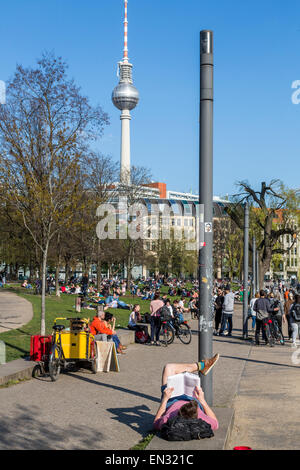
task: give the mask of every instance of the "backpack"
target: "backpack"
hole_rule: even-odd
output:
[[[149,336],[144,330],[140,330],[135,332],[135,342],[139,344],[144,344],[148,342],[149,342]]]
[[[179,416],[175,416],[174,418],[170,418],[161,428],[160,434],[163,439],[170,441],[188,441],[196,439],[209,438],[214,436],[212,429],[210,424],[201,419],[186,419]]]
[[[175,315],[175,317],[178,323],[181,324],[184,322],[184,317],[182,313],[181,312],[177,312]]]
[[[170,311],[167,306],[163,306],[160,311],[161,321],[168,321],[172,319],[172,317]]]
[[[151,315],[149,313],[145,313],[144,316],[144,323],[150,324],[151,320]]]
[[[292,306],[291,313],[292,317],[295,321],[300,322],[300,304],[295,304]]]

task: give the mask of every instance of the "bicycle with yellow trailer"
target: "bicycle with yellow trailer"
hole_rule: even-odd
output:
[[[89,319],[83,318],[69,318],[59,317],[55,319],[53,327],[52,342],[49,358],[49,374],[52,381],[56,381],[61,371],[62,370],[67,369],[72,365],[89,365],[93,373],[97,373],[97,346],[93,336],[89,331]],[[66,327],[61,321],[70,321],[70,326]]]

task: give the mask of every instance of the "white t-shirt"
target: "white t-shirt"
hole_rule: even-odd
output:
[[[171,317],[173,318],[174,317],[173,313],[173,309],[171,305],[167,306],[168,310],[169,309]]]
[[[137,322],[136,324],[136,312],[135,311],[131,312],[131,313],[129,317],[129,320],[128,325],[131,326],[136,326]]]
[[[251,299],[250,302],[250,308],[251,314],[252,316],[256,316],[256,311],[254,309],[254,305],[257,299],[257,297],[256,299],[255,297]]]

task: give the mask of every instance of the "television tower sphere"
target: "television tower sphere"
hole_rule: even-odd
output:
[[[112,95],[112,100],[114,105],[120,110],[130,110],[134,109],[137,105],[139,101],[139,92],[133,84],[132,77],[132,65],[128,63],[120,62],[119,65],[120,80],[118,85],[114,89]]]

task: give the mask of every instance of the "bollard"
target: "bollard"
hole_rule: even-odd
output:
[[[6,350],[5,343],[2,341],[0,341],[0,364],[5,364],[6,362]]]
[[[79,297],[76,298],[75,308],[76,312],[80,313],[81,311],[81,298]]]
[[[237,446],[236,448],[235,446],[233,450],[251,450],[253,449],[247,446]]]

